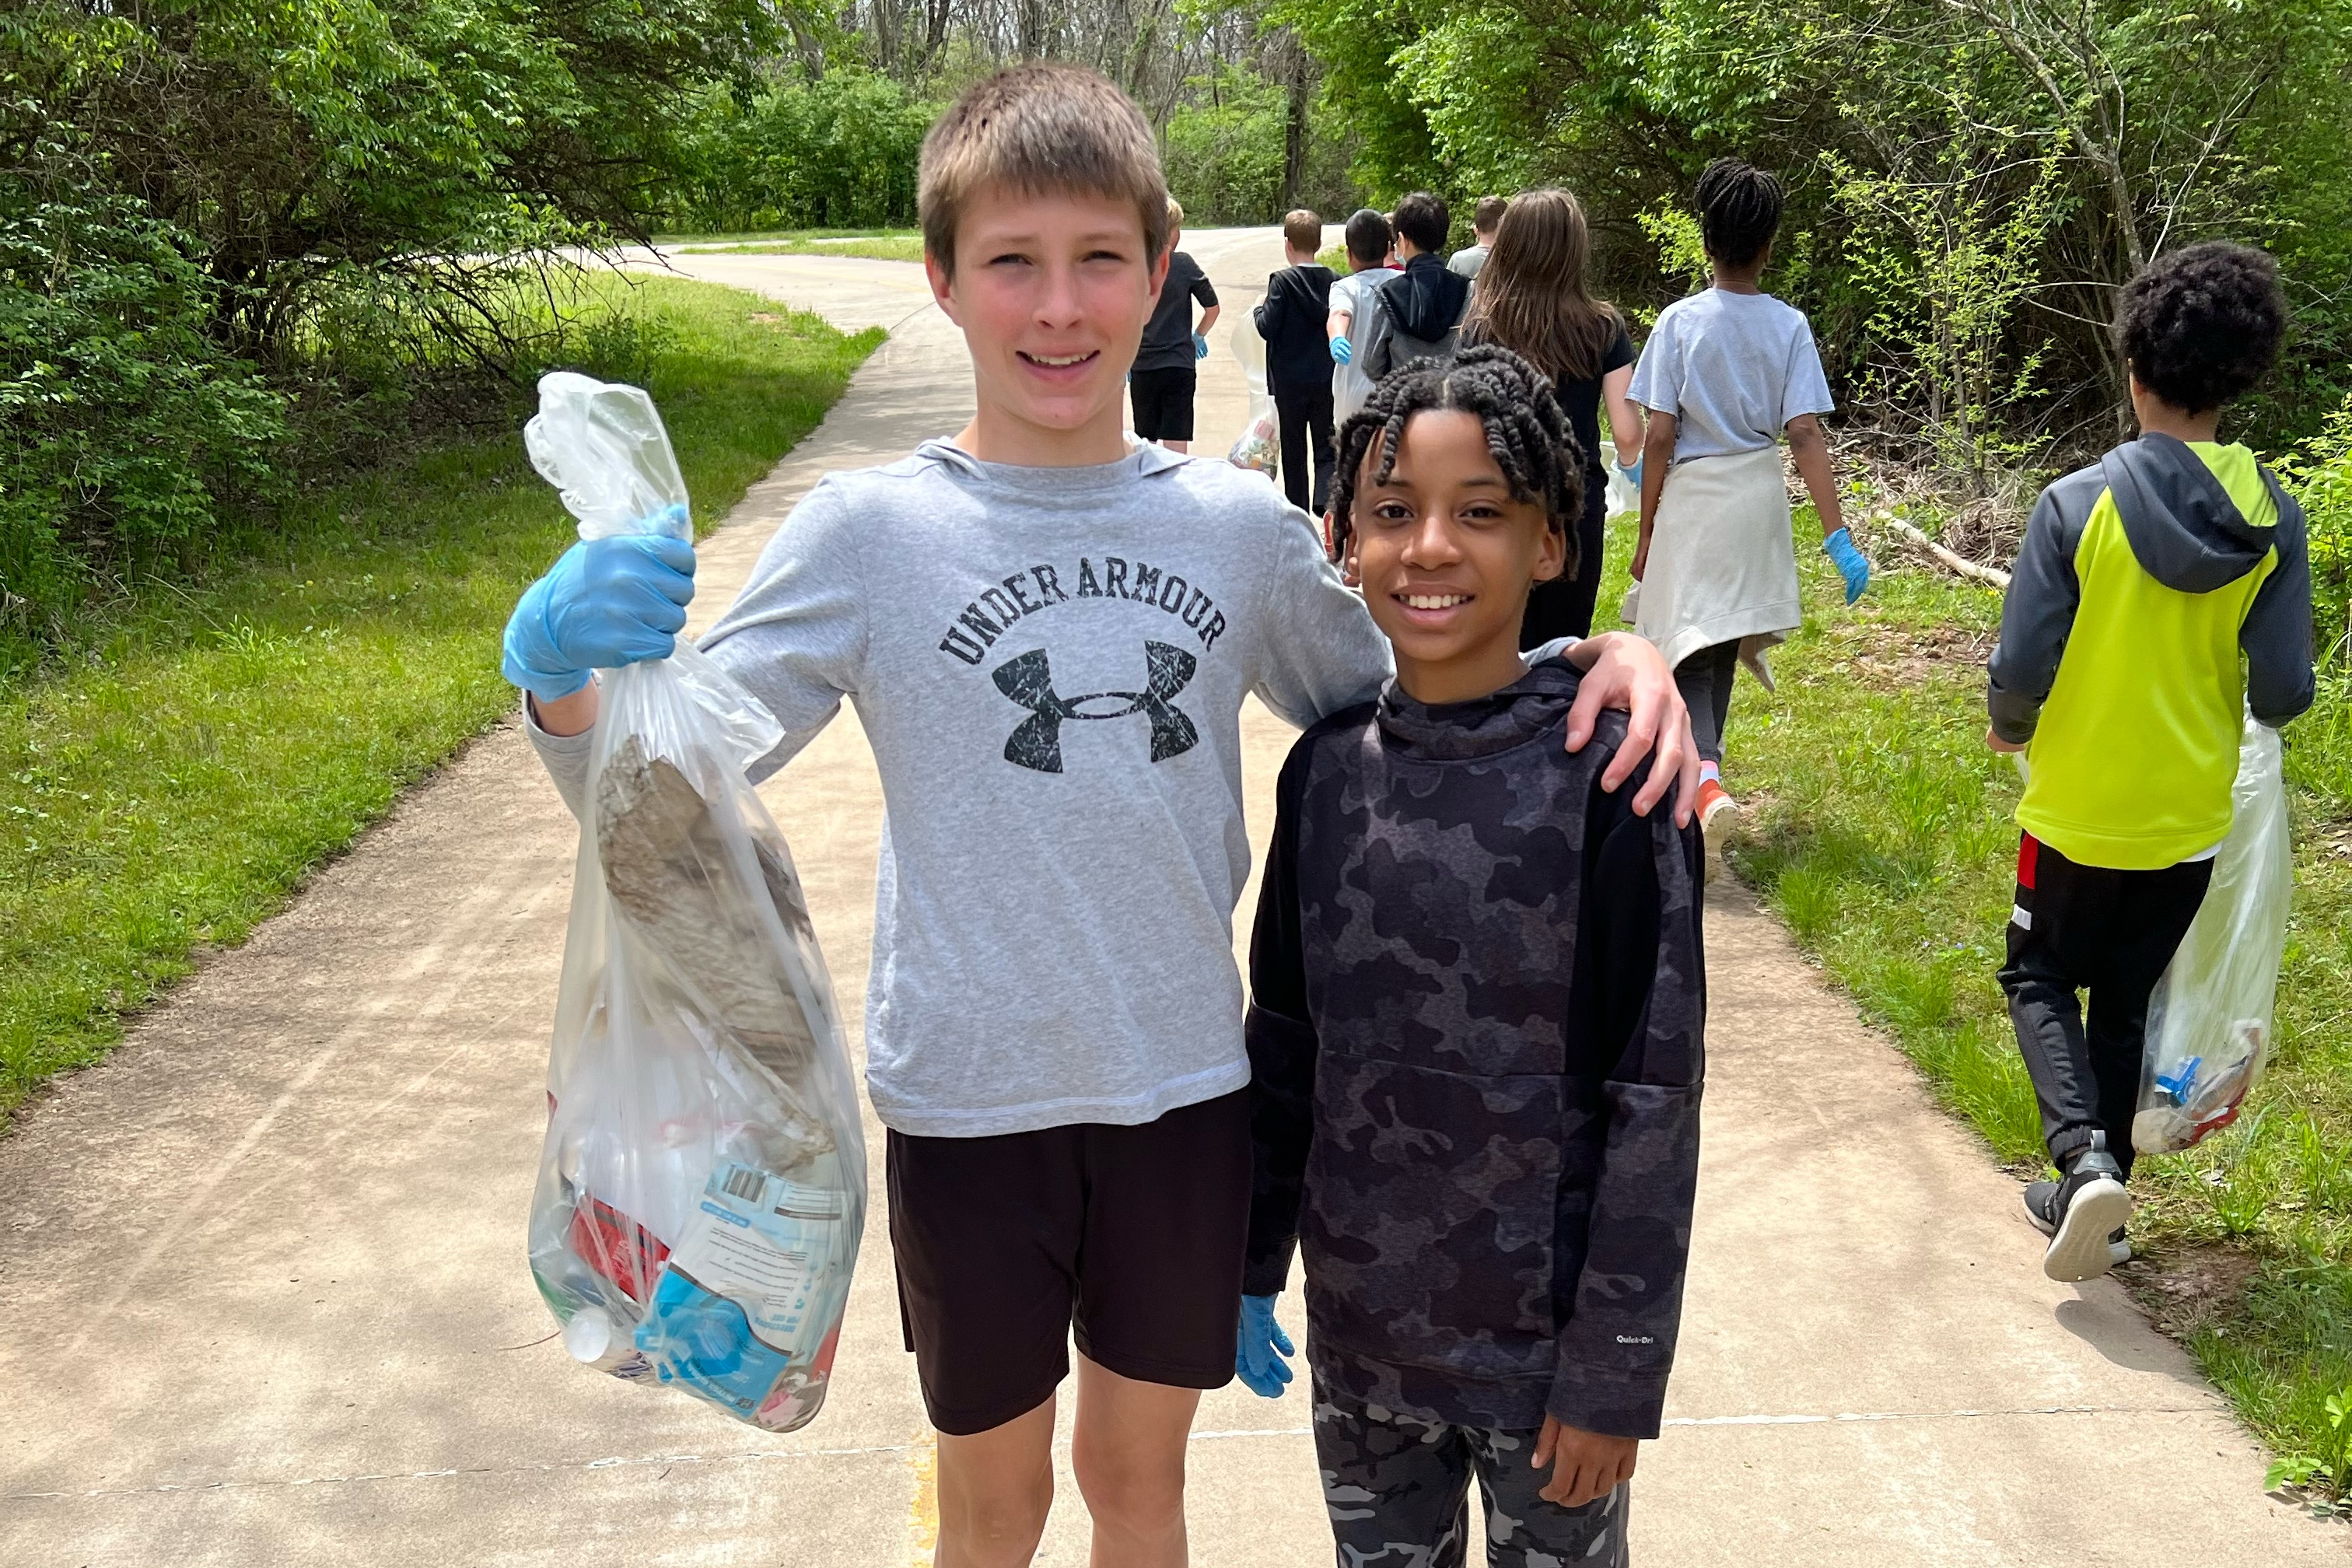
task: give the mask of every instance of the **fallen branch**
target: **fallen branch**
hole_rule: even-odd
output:
[[[1913,525],[1898,518],[1884,516],[1875,520],[1902,538],[1926,551],[1939,563],[1959,575],[1995,588],[2006,590],[2011,576],[2008,572],[1968,560],[1932,540]]]

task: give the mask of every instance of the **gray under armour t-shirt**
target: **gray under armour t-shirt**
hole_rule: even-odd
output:
[[[1758,450],[1777,445],[1788,422],[1802,415],[1831,413],[1834,405],[1807,317],[1801,310],[1768,294],[1742,294],[1710,287],[1669,305],[1661,313],[1640,355],[1629,393],[1633,403],[1678,417],[1675,462]]]
[[[1324,556],[1314,526],[1261,475],[1143,446],[1118,464],[1039,469],[984,463],[937,440],[887,467],[828,476],[802,500],[765,548],[751,580],[701,646],[773,710],[788,739],[751,771],[761,778],[790,760],[850,699],[877,755],[886,803],[866,1016],[868,1091],[884,1123],[909,1135],[983,1136],[1087,1121],[1134,1124],[1240,1088],[1249,1080],[1230,921],[1251,864],[1244,815],[1238,713],[1250,692],[1300,727],[1374,695],[1391,671],[1387,644]],[[533,728],[533,739],[575,812],[583,796],[589,738],[557,739]],[[788,839],[795,825],[789,790],[779,812]]]

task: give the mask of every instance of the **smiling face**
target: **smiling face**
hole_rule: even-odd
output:
[[[1024,195],[992,186],[973,194],[957,224],[952,277],[935,257],[926,257],[930,283],[941,308],[965,333],[975,374],[978,414],[960,442],[983,459],[1039,466],[1069,466],[1115,461],[1123,456],[1124,384],[1167,269],[1167,251],[1151,258],[1136,205],[1121,197],[1082,192]]]
[[[1480,417],[1454,409],[1415,413],[1404,426],[1391,475],[1381,483],[1377,440],[1364,460],[1354,498],[1347,563],[1350,578],[1360,582],[1373,619],[1393,645],[1400,681],[1408,694],[1425,703],[1457,701],[1486,695],[1520,677],[1517,637],[1530,585],[1559,575],[1565,558],[1564,537],[1538,502],[1517,500],[1490,451]]]

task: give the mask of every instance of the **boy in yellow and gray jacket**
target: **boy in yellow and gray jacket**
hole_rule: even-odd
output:
[[[2040,1105],[2045,1143],[2060,1176],[2027,1187],[2027,1214],[2051,1239],[2043,1267],[2053,1279],[2087,1279],[2126,1259],[2127,1178],[2149,995],[2191,922],[2210,880],[2212,855],[2230,831],[2243,712],[2276,728],[2313,702],[2311,586],[2302,512],[2244,446],[2215,442],[2221,409],[2261,380],[2275,356],[2286,317],[2275,264],[2265,252],[2219,242],[2190,247],[2155,262],[2123,289],[2116,331],[2142,434],[2042,492],[2016,563],[1990,670],[1990,746],[2027,753],[2030,780],[2016,816],[2023,830],[2002,987]]]

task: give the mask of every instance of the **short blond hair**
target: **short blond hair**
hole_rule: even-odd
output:
[[[1310,209],[1296,209],[1286,215],[1282,226],[1286,244],[1295,250],[1312,253],[1320,249],[1322,223],[1320,216]]]
[[[959,220],[976,192],[993,184],[1023,195],[1070,193],[1101,195],[1135,205],[1150,258],[1164,250],[1177,208],[1168,196],[1153,133],[1141,110],[1125,92],[1091,68],[1040,61],[1003,69],[969,89],[929,129],[919,161],[918,209],[926,253],[952,277]]]

